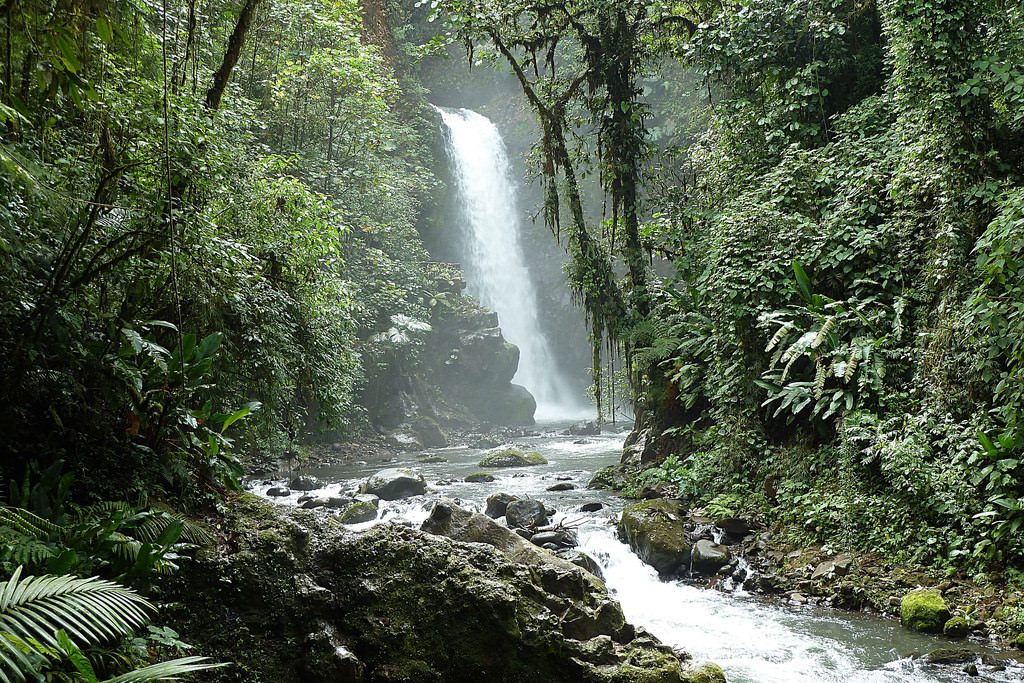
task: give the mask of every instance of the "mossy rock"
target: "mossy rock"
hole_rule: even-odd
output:
[[[1024,650],[1024,631],[1012,639],[1010,640],[1010,644],[1018,649]]]
[[[476,472],[466,476],[464,481],[468,483],[487,483],[495,481],[495,477],[491,474],[486,472]]]
[[[947,636],[953,638],[964,638],[970,633],[970,626],[965,618],[961,616],[954,616],[947,621],[943,627],[943,633]]]
[[[591,489],[605,489],[615,491],[622,491],[631,485],[632,479],[626,466],[620,465],[609,465],[597,471],[586,486]]]
[[[448,445],[448,441],[447,437],[435,420],[426,416],[419,416],[412,421],[412,428],[425,447],[432,448],[440,448]]]
[[[690,564],[691,550],[678,501],[667,499],[655,499],[629,505],[623,510],[618,532],[643,561],[658,570],[661,575],[666,576],[677,574]]]
[[[426,493],[427,486],[423,476],[410,470],[402,468],[390,468],[378,472],[371,476],[363,485],[360,492],[366,494],[373,494],[384,500],[396,500]]]
[[[508,448],[488,453],[484,458],[479,461],[478,466],[482,468],[499,468],[533,466],[547,464],[548,461],[539,452],[524,452],[517,449]]]
[[[449,461],[446,457],[439,455],[431,455],[418,458],[417,462],[424,464],[439,463],[444,463]]]
[[[901,601],[900,610],[901,623],[905,626],[917,631],[933,633],[941,633],[945,624],[950,618],[950,613],[947,605],[940,592],[934,589],[917,589],[907,594]]]
[[[377,506],[373,503],[369,501],[362,501],[354,504],[344,510],[339,517],[339,521],[345,524],[355,524],[367,522],[376,519],[378,512]]]
[[[726,683],[726,678],[724,672],[718,665],[708,661],[695,661],[689,663],[684,669],[681,676],[682,683]]]

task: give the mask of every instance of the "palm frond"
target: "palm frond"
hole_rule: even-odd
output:
[[[81,644],[91,644],[126,635],[149,620],[148,613],[153,611],[153,606],[133,591],[118,584],[97,578],[84,579],[72,576],[21,576],[22,567],[18,567],[9,581],[0,584],[0,634],[8,634],[18,639],[15,644],[9,645],[10,640],[0,640],[0,651],[20,660],[19,654],[34,653],[46,657],[48,648],[58,648],[57,632],[64,629],[69,637]],[[6,666],[11,658],[4,656]]]
[[[226,666],[227,663],[207,663],[208,657],[189,656],[155,664],[123,674],[103,682],[106,683],[147,683],[152,681],[179,680],[180,675],[189,672]]]

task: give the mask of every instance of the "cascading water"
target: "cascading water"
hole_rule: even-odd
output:
[[[493,122],[472,110],[436,108],[446,127],[446,148],[456,183],[463,227],[462,263],[469,290],[483,305],[497,312],[504,337],[520,348],[520,361],[515,381],[528,389],[538,401],[537,417],[548,419],[585,416],[590,410],[573,390],[554,360],[549,339],[540,325],[537,313],[537,297],[525,260],[520,238],[522,223],[518,206],[516,189],[502,137]]]

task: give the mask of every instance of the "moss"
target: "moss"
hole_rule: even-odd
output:
[[[943,627],[943,633],[947,636],[953,638],[963,638],[967,636],[970,630],[969,624],[965,618],[960,616],[955,616],[946,621]]]
[[[426,416],[419,416],[412,421],[412,429],[420,439],[424,446],[431,448],[437,448],[447,446],[448,442],[447,437],[435,420]]]
[[[686,666],[681,676],[682,683],[726,683],[726,678],[722,669],[717,665],[711,662],[705,661],[693,662]]]
[[[950,612],[940,592],[934,589],[920,589],[909,592],[901,601],[900,610],[901,624],[916,631],[937,633],[942,632],[943,627],[950,618]]]
[[[338,520],[344,524],[356,524],[371,521],[376,519],[378,511],[376,506],[373,502],[367,501],[362,501],[354,504],[344,510]]]
[[[655,499],[629,505],[623,511],[619,529],[629,544],[644,562],[654,567],[663,575],[675,573],[689,563],[691,549],[677,502],[665,499]]]
[[[532,466],[545,464],[548,462],[539,452],[525,452],[515,449],[510,448],[488,453],[478,464],[479,467],[486,468],[515,467]]]
[[[1024,632],[1016,635],[1013,639],[1009,641],[1011,645],[1019,649],[1024,650]]]
[[[465,478],[465,482],[470,483],[485,483],[494,481],[495,477],[489,473],[483,472],[476,472],[466,476]]]

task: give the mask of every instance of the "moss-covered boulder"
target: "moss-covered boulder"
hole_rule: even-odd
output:
[[[943,627],[943,632],[947,637],[954,638],[966,638],[970,631],[970,626],[967,620],[961,616],[954,616],[947,621]]]
[[[475,472],[466,476],[464,481],[468,483],[487,483],[495,481],[494,475],[486,472]]]
[[[448,441],[447,437],[435,420],[427,416],[420,416],[414,419],[411,425],[413,430],[420,439],[424,446],[430,448],[440,448],[448,445]]]
[[[726,683],[726,678],[722,669],[717,665],[711,662],[702,660],[690,662],[685,666],[682,675],[682,681],[685,683]]]
[[[396,500],[424,494],[427,488],[425,479],[419,474],[407,469],[399,468],[392,468],[379,471],[370,477],[362,486],[360,492],[364,494],[373,494],[384,500]]]
[[[635,473],[635,468],[631,466],[615,464],[607,466],[597,471],[588,483],[588,488],[593,489],[606,489],[614,491],[621,491],[630,486],[633,482],[633,476]]]
[[[691,550],[678,501],[669,499],[656,499],[641,502],[627,506],[623,511],[619,525],[619,534],[624,539],[643,561],[658,570],[659,574],[666,576],[679,574],[689,566]]]
[[[945,624],[950,618],[950,612],[940,592],[934,589],[917,589],[905,595],[901,602],[900,609],[901,624],[911,629],[924,632],[941,633]]]
[[[487,453],[479,462],[478,466],[482,468],[500,468],[533,466],[545,464],[548,462],[540,453],[534,452],[524,452],[520,450],[512,448],[507,448]]]
[[[378,509],[376,505],[369,501],[361,501],[355,503],[344,510],[339,517],[339,521],[345,524],[355,524],[368,522],[376,519],[378,513]]]
[[[535,563],[518,563],[502,550],[479,542],[465,543],[398,525],[380,524],[358,533],[315,513],[276,506],[246,494],[228,504],[221,529],[232,542],[207,551],[168,580],[163,588],[182,602],[165,613],[186,640],[197,644],[197,653],[235,662],[232,666],[204,674],[204,680],[220,683],[263,680],[278,683],[333,683],[339,680],[389,681],[508,682],[531,680],[559,683],[685,682],[682,659],[673,650],[632,628],[598,579],[575,566],[531,545]],[[495,524],[484,516],[466,513],[476,524]]]

